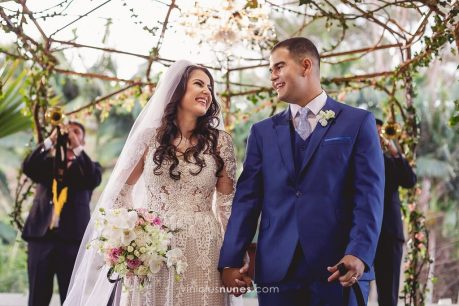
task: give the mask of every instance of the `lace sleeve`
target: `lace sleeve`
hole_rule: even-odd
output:
[[[132,192],[134,185],[130,185],[126,183],[127,184],[124,184],[119,193],[115,198],[113,208],[129,208],[127,209],[133,208],[132,193]]]
[[[136,166],[135,166],[127,180],[121,188],[119,193],[116,196],[113,202],[113,208],[133,208],[133,190],[135,185],[138,181],[143,172],[145,160],[146,155],[148,151],[148,147],[143,154],[142,158],[138,162]]]
[[[220,131],[218,148],[219,146],[219,153],[224,162],[224,167],[217,182],[216,191],[216,207],[217,217],[222,228],[223,234],[225,231],[231,211],[232,201],[234,196],[236,183],[236,163],[234,149],[232,139],[230,135],[224,131]]]

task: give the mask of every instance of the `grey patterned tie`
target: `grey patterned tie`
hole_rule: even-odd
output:
[[[303,140],[306,140],[311,133],[311,127],[309,122],[308,119],[309,108],[305,107],[306,108],[301,108],[298,112],[296,116],[297,121],[296,130],[297,132]]]

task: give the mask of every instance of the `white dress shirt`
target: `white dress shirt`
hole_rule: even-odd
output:
[[[320,111],[324,106],[328,97],[323,89],[322,92],[307,104],[304,108],[308,108],[310,111],[308,114],[308,120],[311,127],[311,132],[314,130],[319,120],[317,116]],[[298,124],[299,117],[297,117],[297,113],[302,107],[296,104],[290,104],[290,109],[294,124],[295,128],[297,128]]]

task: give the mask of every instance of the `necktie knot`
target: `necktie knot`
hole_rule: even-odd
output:
[[[301,108],[299,111],[299,115],[301,119],[307,118],[309,111],[309,110],[306,106],[305,108]]]

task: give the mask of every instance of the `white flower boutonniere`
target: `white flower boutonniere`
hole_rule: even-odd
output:
[[[335,118],[335,112],[331,110],[327,110],[325,111],[321,110],[318,115],[319,121],[320,124],[324,127],[328,124],[329,120]]]

